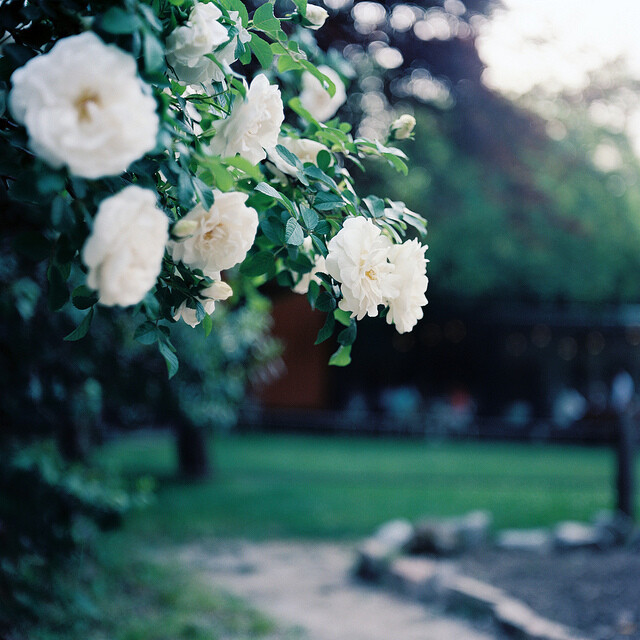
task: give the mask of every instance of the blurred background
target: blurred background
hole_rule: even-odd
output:
[[[273,637],[272,623],[190,583],[181,568],[165,564],[179,546],[201,539],[358,539],[389,519],[457,516],[477,508],[489,512],[494,529],[548,527],[567,520],[589,521],[602,509],[634,517],[640,336],[640,46],[636,34],[640,5],[633,0],[604,3],[594,0],[438,0],[410,3],[325,0],[330,17],[316,39],[300,33],[301,44],[342,75],[350,96],[340,112],[363,135],[385,139],[390,123],[404,112],[416,116],[415,139],[400,144],[411,160],[407,178],[377,163],[351,169],[364,191],[401,201],[428,219],[429,305],[413,333],[399,335],[382,320],[362,320],[349,368],[327,366],[335,344],[312,345],[325,318],[309,309],[305,296],[268,289],[236,310],[216,309],[211,337],[179,325],[176,330],[182,368],[170,385],[158,354],[133,340],[133,326],[118,311],[104,309],[94,321],[91,341],[62,342],[78,321],[72,310],[51,316],[33,283],[47,276],[32,248],[14,259],[8,250],[0,260],[2,423],[3,464],[0,473],[0,597],[0,627],[50,638]],[[605,605],[599,620],[567,620],[585,631],[639,638],[639,604]],[[624,574],[619,589],[634,592],[634,576]],[[215,623],[203,623],[203,611],[214,612]],[[601,581],[616,580],[601,569]]]
[[[406,145],[413,169],[405,180],[375,165],[361,178],[371,189],[402,201],[429,219],[429,307],[414,333],[399,336],[382,322],[363,322],[350,369],[325,368],[326,354],[306,347],[317,329],[309,314],[308,337],[293,319],[294,297],[274,300],[275,334],[283,338],[286,374],[260,394],[269,425],[336,429],[403,430],[425,433],[526,438],[531,436],[603,441],[611,437],[609,426],[614,379],[623,372],[637,380],[640,337],[637,292],[639,222],[635,211],[638,194],[636,70],[639,50],[620,15],[639,11],[633,3],[622,3],[610,12],[599,3],[451,2],[424,5],[334,2],[335,19],[320,33],[321,45],[341,49],[356,72],[347,108],[363,134],[382,137],[393,118],[404,111],[416,115],[416,139]],[[324,409],[341,413],[287,421],[276,409]]]

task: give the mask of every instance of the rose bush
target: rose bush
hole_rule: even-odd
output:
[[[230,115],[216,123],[216,131],[210,145],[209,152],[217,156],[228,157],[239,155],[256,165],[267,156],[265,149],[276,146],[280,128],[284,120],[284,111],[280,91],[277,86],[270,84],[265,75],[260,74],[253,80],[246,93],[245,99],[236,101]]]
[[[339,75],[331,68],[325,65],[320,65],[319,70],[335,85],[335,91],[333,94],[327,89],[316,75],[308,72],[303,73],[302,78],[302,91],[300,95],[300,100],[303,107],[319,122],[323,122],[334,116],[338,110],[344,103],[346,99],[346,89]]]
[[[157,195],[151,191],[132,185],[105,200],[99,205],[92,232],[82,249],[82,259],[89,269],[86,283],[100,294],[98,300],[101,304],[126,306],[137,304],[153,286],[160,272],[166,244],[168,239],[168,220],[163,211],[156,206]]]
[[[150,88],[142,82],[137,72],[136,61],[131,55],[112,45],[106,45],[92,32],[85,33],[59,40],[49,52],[33,58],[11,76],[12,89],[9,95],[9,106],[13,117],[27,129],[30,147],[36,156],[55,167],[67,165],[71,174],[91,179],[122,174],[136,160],[155,147],[158,130],[157,103],[150,93]]]
[[[318,340],[327,340],[342,323],[332,364],[348,364],[358,318],[381,313],[402,332],[410,329],[421,315],[427,281],[423,244],[424,220],[400,204],[372,195],[362,197],[349,169],[378,158],[406,174],[405,156],[391,141],[411,137],[414,122],[405,117],[394,124],[386,142],[353,136],[350,125],[334,118],[345,101],[349,66],[342,62],[338,70],[313,43],[312,32],[320,28],[330,15],[322,7],[295,0],[292,12],[276,15],[274,2],[261,3],[253,10],[239,0],[153,0],[128,0],[118,7],[103,3],[16,3],[12,20],[5,20],[0,63],[0,90],[9,108],[1,114],[0,133],[2,186],[9,208],[24,211],[23,224],[12,229],[15,247],[36,261],[47,259],[47,294],[53,311],[72,304],[84,316],[68,340],[82,339],[89,330],[95,304],[127,306],[141,319],[134,337],[145,344],[157,344],[172,376],[179,364],[171,339],[170,325],[180,319],[209,331],[216,302],[230,298],[236,303],[269,280],[307,295],[310,305],[328,314]]]
[[[214,204],[207,210],[200,203],[181,220],[182,224],[191,222],[196,225],[189,234],[173,241],[169,246],[173,259],[195,269],[199,269],[206,275],[218,274],[223,270],[229,269],[243,261],[254,241],[258,225],[258,216],[256,210],[246,206],[247,194],[236,192],[225,193],[214,191]]]

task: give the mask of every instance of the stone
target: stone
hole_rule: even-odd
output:
[[[465,550],[475,549],[485,545],[488,541],[490,529],[493,521],[492,516],[489,512],[479,510],[468,513],[459,520],[460,534],[460,541]]]
[[[380,526],[375,532],[373,537],[391,549],[401,551],[411,543],[414,535],[414,527],[408,520],[397,519],[388,522]]]
[[[461,517],[436,519],[425,519],[416,524],[413,540],[409,548],[412,553],[425,553],[443,556],[454,555],[470,549],[478,548],[487,542],[492,521],[491,515],[484,511],[473,511]]]
[[[605,541],[608,537],[614,545],[622,545],[629,541],[634,531],[634,523],[632,519],[624,513],[604,510],[597,513],[593,519],[593,525],[600,533],[601,536]]]
[[[446,579],[442,588],[443,594],[448,605],[455,608],[461,608],[476,613],[485,614],[489,614],[493,612],[494,607],[507,597],[505,593],[500,589],[489,584],[470,577],[459,575],[452,575]]]
[[[496,539],[496,546],[501,549],[511,551],[521,551],[541,553],[546,553],[552,548],[552,536],[549,530],[543,529],[507,529],[499,532]]]
[[[379,581],[386,572],[392,560],[397,554],[397,550],[375,538],[368,538],[357,548],[357,558],[354,567],[354,573],[359,577],[368,580],[375,581]]]
[[[420,554],[422,553],[446,556],[458,553],[462,550],[462,546],[459,525],[457,521],[453,519],[446,520],[432,519],[427,519],[416,524],[414,536],[409,549],[412,553]]]
[[[402,594],[415,599],[425,601],[434,599],[438,594],[439,581],[441,576],[440,568],[437,562],[423,557],[399,557],[392,561],[388,568],[385,580],[390,587]]]
[[[541,617],[534,612],[530,607],[517,599],[505,598],[494,606],[493,613],[496,622],[511,635],[529,640],[587,640],[587,639],[565,626]]]
[[[571,521],[566,521],[557,525],[554,530],[553,539],[555,547],[560,550],[567,550],[587,548],[601,549],[612,545],[612,535],[606,531],[584,523]]]

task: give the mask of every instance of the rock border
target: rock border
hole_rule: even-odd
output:
[[[369,539],[360,547],[355,572],[361,578],[377,582],[403,596],[427,603],[439,603],[450,609],[463,611],[490,618],[499,629],[514,637],[524,640],[591,640],[588,636],[559,623],[542,617],[523,602],[510,596],[503,590],[476,579],[456,573],[453,562],[414,556],[391,556],[384,553],[384,545],[376,544],[375,539]]]

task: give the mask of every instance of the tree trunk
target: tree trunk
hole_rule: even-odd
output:
[[[192,480],[201,479],[211,476],[211,467],[207,447],[207,440],[205,430],[195,427],[189,423],[185,422],[183,417],[176,430],[176,440],[179,472],[182,477]]]

